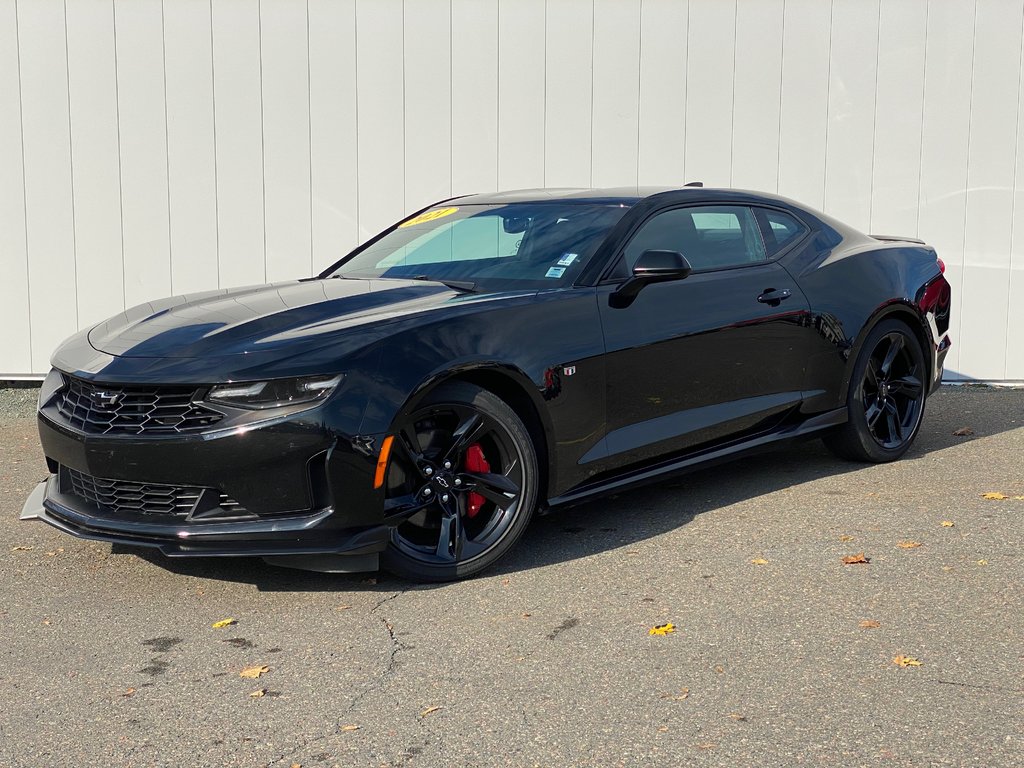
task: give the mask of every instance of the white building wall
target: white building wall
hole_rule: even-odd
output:
[[[954,289],[954,346],[947,363],[950,379],[1024,380],[1024,83],[1021,78],[1024,4],[1016,0],[256,0],[0,0],[0,378],[44,373],[60,339],[125,307],[167,294],[310,275],[403,214],[451,194],[537,186],[596,186],[703,182],[778,192],[824,210],[866,231],[917,236],[937,246]]]

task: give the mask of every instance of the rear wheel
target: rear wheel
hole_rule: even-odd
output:
[[[537,463],[533,445],[525,426],[512,409],[493,393],[468,383],[459,382],[440,386],[418,408],[403,419],[396,430],[387,477],[385,513],[396,524],[383,557],[384,568],[414,581],[446,581],[471,576],[490,566],[510,550],[525,530],[537,501]]]
[[[898,320],[886,320],[875,327],[866,339],[854,369],[847,400],[848,422],[824,438],[826,445],[840,457],[857,461],[880,463],[894,460],[902,456],[912,444],[920,427],[926,399],[926,365],[920,343],[910,328]]]

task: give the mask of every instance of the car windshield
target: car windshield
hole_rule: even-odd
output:
[[[494,291],[560,287],[570,285],[592,256],[605,237],[628,209],[621,204],[539,203],[519,203],[500,205],[459,205],[452,203],[428,210],[402,223],[375,242],[356,253],[326,276],[354,278],[390,278],[436,280],[469,290]]]

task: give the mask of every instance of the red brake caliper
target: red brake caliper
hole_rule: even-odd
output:
[[[481,447],[477,442],[468,447],[465,455],[464,466],[465,471],[473,473],[488,473],[492,470],[484,455]],[[467,497],[467,516],[471,518],[477,514],[485,501],[484,497],[477,493],[470,491]]]

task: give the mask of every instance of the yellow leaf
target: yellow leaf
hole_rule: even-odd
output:
[[[342,725],[340,729],[343,732],[349,732],[356,731],[361,729],[361,725],[353,724]]]
[[[256,679],[269,671],[269,666],[265,665],[258,665],[254,666],[250,666],[243,669],[239,674],[241,678]]]
[[[130,687],[124,691],[121,695],[123,697],[132,697],[136,692],[136,688]]]
[[[897,543],[897,547],[904,549],[911,549],[919,547],[923,545],[919,542],[911,540],[905,540]]]
[[[30,551],[34,548],[30,546],[24,546],[18,545],[20,546],[14,546],[11,550],[12,552],[23,551]]]
[[[237,620],[233,618],[229,618],[212,623],[211,627],[217,629],[224,628],[233,625],[237,623]]]
[[[1012,497],[1015,500],[1024,500],[1024,495],[1016,495]]]
[[[769,564],[769,560],[762,558],[755,558],[749,561],[755,565],[764,565]]]
[[[1000,492],[988,492],[981,495],[982,499],[995,500],[1003,500],[1008,498],[1008,496]]]
[[[976,562],[978,566],[987,566],[989,562],[985,559],[980,559]]]
[[[870,558],[865,557],[865,552],[861,552],[854,555],[851,555],[841,558],[841,562],[846,565],[861,564],[870,564]]]
[[[738,722],[746,722],[748,718],[738,713],[728,713],[728,717]]]
[[[853,541],[854,537],[851,535],[843,535],[839,537],[839,541],[846,542]]]
[[[873,620],[863,620],[858,624],[862,628],[868,629],[879,628],[881,625],[879,621]]]
[[[902,667],[915,667],[922,666],[922,662],[914,657],[902,655],[896,656],[893,660],[893,664]]]
[[[667,635],[676,631],[674,623],[669,622],[662,625],[658,625],[650,629],[648,635]]]
[[[264,688],[252,692],[248,695],[253,698],[261,698],[265,696],[268,690]]]
[[[945,520],[941,522],[941,526],[944,527],[950,528],[955,526],[954,522],[949,520]]]
[[[437,705],[428,707],[420,712],[420,717],[424,718],[433,713],[443,708]]]

